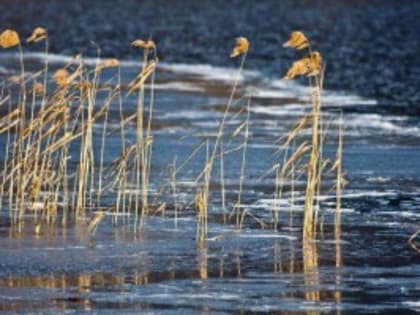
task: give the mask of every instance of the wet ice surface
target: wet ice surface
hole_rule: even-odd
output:
[[[28,235],[19,239],[1,238],[2,258],[0,279],[2,312],[6,314],[24,313],[45,314],[88,313],[113,313],[128,314],[136,312],[194,314],[204,312],[226,314],[240,312],[278,313],[290,311],[301,313],[312,311],[323,313],[334,313],[338,310],[350,313],[392,312],[413,311],[420,292],[418,258],[406,245],[406,226],[412,222],[412,218],[382,216],[380,221],[376,216],[358,212],[344,215],[342,239],[339,244],[343,255],[343,266],[336,268],[334,259],[336,244],[330,241],[333,237],[331,233],[324,234],[318,244],[319,268],[308,273],[302,273],[302,257],[298,232],[283,227],[277,232],[248,229],[237,233],[227,226],[212,225],[210,234],[224,235],[216,241],[208,241],[205,248],[196,247],[194,224],[189,220],[180,220],[175,231],[173,221],[156,218],[149,219],[145,231],[135,239],[132,233],[121,228],[113,230],[107,228],[110,222],[103,222],[98,234],[95,248],[90,248],[76,237],[73,230],[47,238],[33,239]],[[319,300],[313,301],[304,294],[310,292],[319,294]]]
[[[132,216],[120,217],[117,226],[112,228],[112,219],[108,216],[100,224],[92,248],[84,224],[66,229],[56,228],[34,238],[29,215],[22,235],[17,235],[8,229],[8,220],[4,213],[1,218],[0,236],[0,311],[4,314],[121,314],[148,313],[153,314],[312,313],[341,313],[358,314],[383,313],[414,313],[419,311],[420,281],[420,258],[407,244],[408,236],[417,229],[420,216],[420,193],[418,147],[419,142],[418,121],[404,115],[380,114],[381,102],[349,93],[326,90],[324,94],[324,117],[328,127],[325,151],[330,158],[335,157],[339,111],[344,111],[344,165],[349,183],[343,195],[342,228],[337,239],[334,229],[335,194],[325,192],[321,199],[320,217],[323,229],[314,248],[302,250],[301,238],[302,194],[303,180],[297,180],[293,208],[288,187],[280,203],[278,232],[271,228],[261,229],[259,223],[248,216],[243,231],[236,231],[231,220],[224,225],[220,199],[220,182],[217,169],[212,183],[214,188],[211,198],[208,240],[197,246],[195,213],[191,205],[195,188],[193,181],[204,164],[205,154],[201,153],[179,174],[177,202],[181,205],[176,222],[170,206],[165,218],[160,215],[149,216],[140,233],[133,232]],[[161,183],[170,177],[169,165],[176,158],[177,163],[182,163],[193,149],[208,137],[216,134],[236,71],[207,65],[163,64],[159,68],[156,87],[152,191],[157,191]],[[278,142],[308,110],[308,90],[299,84],[272,79],[267,82],[265,76],[255,71],[250,71],[241,76],[239,94],[252,94],[250,137],[244,193],[242,204],[256,217],[266,223],[270,220],[274,202],[274,174],[265,175],[273,164],[282,161],[275,154],[279,146]],[[239,153],[232,153],[225,156],[225,189],[229,208],[236,202],[240,170]],[[227,122],[226,135],[231,134],[243,121],[246,98],[234,105]],[[107,139],[106,163],[111,163],[119,149],[119,134],[114,134]],[[134,61],[122,62],[123,80],[127,81],[136,74],[139,64]],[[56,54],[51,60],[52,68],[61,66],[68,59]],[[131,114],[135,109],[135,101],[129,98],[125,102],[124,110]],[[111,108],[110,127],[118,125],[118,112]],[[3,54],[0,58],[2,64],[17,61],[14,55]],[[32,62],[31,66],[36,69],[40,54],[27,55]],[[134,139],[134,125],[127,128],[127,137]],[[95,136],[100,137],[102,127],[99,121],[95,129]],[[307,261],[317,261],[317,268],[306,268]],[[226,138],[226,148],[239,144]],[[326,178],[325,182],[332,187],[334,178]],[[109,71],[104,74],[110,77],[116,72]],[[173,202],[171,194],[166,201]]]

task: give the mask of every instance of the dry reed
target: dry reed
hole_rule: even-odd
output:
[[[78,55],[69,63],[53,72],[52,82],[48,80],[48,32],[43,28],[37,27],[27,39],[27,43],[35,44],[41,42],[45,43],[45,56],[44,67],[33,74],[25,74],[19,34],[12,30],[6,30],[0,36],[0,46],[4,48],[19,47],[21,67],[21,75],[12,77],[9,83],[19,90],[17,96],[12,94],[2,95],[0,106],[9,106],[9,112],[0,119],[0,133],[7,138],[0,184],[1,203],[6,204],[16,224],[28,210],[36,215],[35,235],[41,235],[43,229],[54,224],[62,212],[62,226],[66,226],[68,212],[79,222],[91,217],[87,227],[89,234],[93,237],[99,224],[106,215],[102,207],[107,207],[117,214],[133,213],[136,219],[134,226],[135,231],[142,226],[152,208],[150,202],[150,178],[152,170],[154,91],[155,76],[158,62],[155,42],[150,39],[133,41],[131,46],[142,49],[141,67],[137,76],[130,81],[124,94],[121,79],[119,59],[98,60],[93,68],[86,65],[82,56]],[[285,152],[282,163],[276,163],[272,170],[276,174],[275,201],[272,217],[275,229],[279,223],[279,206],[286,180],[292,180],[292,205],[294,201],[294,181],[303,175],[300,169],[305,166],[306,181],[303,229],[304,241],[313,239],[316,235],[317,211],[323,171],[327,164],[322,155],[322,131],[321,95],[323,80],[323,62],[320,53],[311,51],[309,41],[302,32],[293,32],[290,39],[283,46],[300,50],[308,48],[309,55],[293,63],[284,79],[292,79],[300,75],[309,77],[313,85],[312,102],[312,112],[305,115],[286,136],[278,152]],[[223,214],[228,206],[225,183],[225,156],[232,152],[240,153],[238,190],[232,211],[235,216],[235,227],[242,230],[246,216],[252,217],[263,229],[267,225],[243,205],[246,183],[247,159],[250,137],[250,98],[245,109],[236,115],[245,114],[245,118],[231,130],[229,141],[226,146],[228,117],[234,105],[246,58],[250,45],[246,37],[238,37],[231,53],[232,58],[240,57],[240,66],[218,126],[214,141],[201,142],[182,163],[177,164],[174,158],[167,185],[171,188],[174,213],[174,222],[177,229],[181,206],[178,199],[180,187],[179,173],[207,144],[204,167],[196,178],[195,205],[197,221],[197,243],[203,243],[207,238],[211,188],[216,159],[220,157],[220,191]],[[115,101],[118,107],[121,153],[108,169],[105,163],[110,107]],[[338,151],[334,168],[337,172],[336,197],[336,227],[339,227],[342,189],[344,184],[342,168],[342,131],[340,126]],[[103,71],[116,71],[117,84],[113,88],[101,86]],[[123,101],[125,97],[137,97],[135,113],[125,114]],[[131,143],[125,130],[130,123],[135,124],[135,137]],[[158,205],[153,209],[165,216],[166,203],[155,200],[151,202]],[[101,125],[100,142],[95,146],[94,135],[95,122]],[[311,139],[298,143],[303,130],[311,127]],[[236,139],[241,139],[239,146],[231,150],[224,149]],[[316,257],[308,257],[308,268],[317,267]],[[70,152],[78,153],[72,169],[69,165]],[[104,102],[98,103],[98,93],[107,93]],[[112,203],[104,200],[109,191]],[[316,256],[316,249],[311,248],[312,256]]]
[[[302,145],[298,148],[305,153],[310,149],[308,165],[306,171],[307,182],[305,192],[304,216],[303,225],[303,236],[304,240],[310,240],[315,238],[317,228],[319,205],[319,197],[321,189],[322,172],[328,162],[323,159],[323,128],[321,106],[321,96],[323,85],[323,61],[320,53],[312,51],[308,38],[301,31],[293,31],[289,39],[283,46],[300,50],[307,48],[309,52],[309,55],[293,63],[283,79],[289,80],[299,76],[314,77],[313,83],[310,81],[312,91],[311,95],[312,109],[311,113],[300,120],[292,132],[290,132],[282,149],[288,147],[290,143],[309,122],[311,123],[311,138],[310,145],[303,149]],[[341,151],[341,139],[338,147]],[[337,195],[342,191],[337,191]]]

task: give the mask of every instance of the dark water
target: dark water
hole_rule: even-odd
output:
[[[175,198],[179,205],[178,220],[174,220],[174,199],[170,190],[161,198],[169,204],[165,218],[161,213],[150,216],[140,233],[134,233],[130,217],[121,217],[114,228],[109,215],[99,224],[93,248],[89,243],[84,225],[47,229],[38,237],[33,237],[32,216],[28,214],[22,235],[10,230],[7,215],[3,210],[0,223],[0,313],[5,314],[378,314],[414,314],[420,312],[420,257],[407,243],[408,237],[419,228],[420,212],[419,148],[420,140],[420,122],[417,116],[419,95],[418,26],[419,2],[305,1],[234,1],[228,5],[221,1],[80,1],[47,3],[43,1],[2,1],[0,13],[4,26],[16,28],[27,33],[38,23],[50,29],[53,55],[50,60],[53,70],[66,62],[65,54],[81,51],[94,56],[95,48],[88,42],[93,39],[102,49],[103,55],[122,57],[122,82],[130,81],[138,71],[136,52],[128,46],[132,39],[152,34],[158,43],[162,63],[157,73],[151,195],[170,177],[170,165],[174,159],[180,164],[198,144],[215,133],[236,72],[228,56],[236,35],[247,35],[253,45],[238,92],[252,94],[250,136],[242,204],[258,221],[247,215],[243,231],[236,230],[233,223],[223,224],[219,174],[215,171],[211,200],[208,241],[197,246],[195,218],[193,207],[194,180],[204,164],[205,155],[203,151],[177,175],[178,189]],[[266,172],[275,164],[283,161],[275,155],[278,140],[308,111],[308,91],[302,84],[279,79],[297,53],[280,48],[291,29],[304,29],[327,59],[326,90],[323,94],[325,121],[330,125],[324,155],[334,159],[340,110],[344,111],[344,167],[349,183],[343,195],[341,231],[334,231],[334,192],[323,191],[320,212],[323,228],[315,245],[302,249],[300,224],[302,217],[303,180],[296,180],[295,195],[289,194],[290,182],[286,184],[279,208],[279,229],[261,229],[260,222],[270,223],[274,200],[274,175]],[[225,156],[225,183],[228,213],[237,199],[241,151]],[[246,101],[240,100],[228,118],[226,134],[232,133],[245,118]],[[3,79],[17,71],[16,54],[1,52],[0,57]],[[107,138],[106,164],[111,163],[120,152],[119,134]],[[27,53],[25,61],[29,72],[42,67],[40,55]],[[128,115],[136,111],[135,98],[126,98],[123,111]],[[116,104],[110,108],[110,127],[119,124]],[[226,149],[235,148],[242,140],[226,138]],[[127,138],[135,139],[135,125],[128,125]],[[103,75],[115,83],[115,72],[110,70]],[[97,124],[93,135],[99,140],[102,126]],[[326,186],[333,186],[334,178],[326,176]],[[109,190],[107,200],[112,203],[114,191]]]

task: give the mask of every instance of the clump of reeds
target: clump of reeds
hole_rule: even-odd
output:
[[[6,204],[13,222],[19,229],[25,212],[30,211],[34,213],[36,222],[34,233],[40,235],[42,226],[53,224],[60,213],[62,225],[66,225],[68,213],[73,215],[76,220],[85,218],[87,209],[100,209],[103,191],[113,185],[104,185],[104,159],[108,122],[109,106],[116,101],[120,104],[122,145],[122,157],[117,169],[118,197],[116,211],[129,208],[125,190],[130,179],[137,185],[133,194],[135,202],[135,214],[139,213],[140,207],[147,210],[147,198],[151,160],[153,97],[153,81],[156,64],[156,44],[152,41],[134,41],[133,46],[145,49],[141,72],[130,84],[127,95],[138,91],[138,111],[127,119],[122,112],[122,91],[120,81],[119,61],[115,59],[98,60],[93,68],[84,64],[82,55],[76,55],[68,64],[56,70],[49,76],[48,51],[48,33],[43,27],[36,27],[25,42],[32,45],[43,43],[45,47],[44,66],[40,70],[30,74],[25,73],[22,45],[18,33],[13,30],[5,30],[0,35],[0,47],[8,50],[18,46],[21,71],[20,75],[11,77],[6,83],[9,87],[1,92],[2,104],[6,103],[9,107],[9,113],[0,119],[0,133],[6,137],[3,168],[0,183],[0,199],[2,207]],[[137,136],[136,143],[127,149],[124,133],[125,124],[133,120],[137,122]],[[118,85],[101,85],[102,73],[111,68],[118,69],[117,77]],[[147,120],[143,123],[144,107],[144,87],[146,80],[151,77],[152,86],[149,99]],[[103,128],[100,145],[94,146],[93,133],[94,123],[101,121]],[[79,148],[79,156],[76,160],[76,171],[71,173],[68,163],[70,149]],[[98,103],[98,93],[108,93],[104,102]],[[134,162],[134,167],[138,172],[128,172],[129,164]],[[152,60],[148,60],[150,49],[154,54]],[[90,222],[97,222],[101,216]]]
[[[322,133],[321,96],[323,80],[323,61],[320,53],[312,50],[308,39],[302,32],[294,31],[291,35],[289,40],[282,46],[300,50],[307,49],[309,53],[306,57],[300,59],[293,63],[284,78],[288,80],[295,78],[297,76],[305,76],[315,78],[310,83],[312,90],[311,94],[312,110],[310,114],[304,117],[294,130],[289,135],[286,142],[286,146],[292,141],[304,126],[308,123],[312,123],[311,140],[308,146],[302,144],[299,148],[297,152],[301,151],[300,156],[309,149],[310,151],[309,160],[306,173],[307,179],[305,194],[304,216],[303,227],[303,235],[304,239],[312,239],[316,232],[317,212],[315,208],[315,202],[321,183],[321,177],[323,161],[322,160]]]
[[[93,237],[98,225],[107,213],[134,213],[136,219],[135,228],[142,225],[150,210],[150,178],[152,166],[154,91],[155,74],[158,61],[156,44],[152,39],[132,41],[132,46],[142,51],[141,64],[138,75],[124,88],[121,83],[120,72],[120,63],[118,59],[100,59],[100,52],[93,68],[86,65],[81,55],[76,55],[70,62],[49,75],[48,52],[48,31],[38,26],[27,39],[27,43],[33,45],[43,44],[45,48],[44,67],[37,72],[26,74],[20,37],[14,30],[7,30],[0,34],[0,46],[6,49],[19,48],[21,75],[11,77],[6,84],[15,92],[3,91],[1,106],[9,106],[9,112],[0,119],[0,133],[6,136],[3,170],[1,174],[0,186],[1,204],[6,205],[15,223],[20,222],[24,214],[31,210],[36,218],[35,235],[41,235],[41,227],[54,224],[61,215],[61,225],[67,225],[67,214],[73,215],[76,220],[92,217],[88,230]],[[284,79],[293,79],[298,76],[310,76],[312,111],[302,118],[288,134],[281,150],[286,151],[283,162],[275,165],[276,179],[276,200],[280,200],[285,181],[290,178],[294,181],[301,173],[306,173],[307,181],[305,195],[303,234],[304,239],[313,239],[316,233],[317,213],[317,197],[320,193],[322,172],[326,164],[322,156],[323,132],[322,128],[321,96],[323,80],[323,62],[320,52],[312,51],[307,36],[300,32],[293,32],[290,39],[283,46],[308,51],[307,55],[293,63]],[[239,138],[241,143],[229,152],[240,152],[238,190],[231,212],[236,228],[242,229],[246,215],[253,216],[242,204],[245,187],[245,178],[250,130],[250,97],[246,97],[248,105],[238,113],[247,115],[227,137],[228,117],[237,100],[238,88],[250,44],[246,37],[238,37],[230,55],[231,58],[240,58],[240,65],[213,141],[207,140],[199,145],[183,163],[173,163],[169,184],[172,189],[175,223],[177,227],[178,211],[178,195],[177,174],[196,153],[206,146],[205,165],[196,179],[195,205],[197,220],[197,239],[200,243],[207,239],[209,210],[212,180],[216,161],[220,158],[220,173],[222,208],[227,209],[224,181],[224,166],[225,147]],[[115,103],[119,106],[119,131],[121,135],[121,153],[108,169],[104,164],[109,124],[110,105]],[[333,169],[337,171],[337,205],[336,220],[340,218],[339,210],[343,183],[342,168],[342,137],[340,128],[339,147]],[[125,115],[123,107],[124,98],[130,96],[137,99],[135,112]],[[102,73],[109,70],[117,73],[111,80],[118,80],[115,85],[102,84]],[[295,145],[302,130],[311,126],[311,138]],[[102,128],[99,145],[94,144],[94,123],[100,123]],[[126,128],[129,123],[135,124],[135,136],[131,142],[127,139]],[[69,164],[70,152],[78,152],[72,169]],[[274,228],[279,224],[278,209],[274,209]],[[101,93],[106,93],[106,99],[99,104],[97,96]],[[301,170],[305,156],[309,160],[303,172]],[[109,191],[111,201],[102,202]],[[166,203],[158,207],[164,215]],[[264,227],[264,222],[255,219]]]

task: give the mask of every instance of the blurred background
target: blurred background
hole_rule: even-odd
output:
[[[233,66],[228,56],[236,36],[248,36],[252,46],[246,67],[260,71],[274,77],[282,77],[296,55],[295,51],[282,49],[281,45],[287,38],[291,30],[302,30],[311,39],[313,47],[323,54],[327,67],[326,88],[347,90],[379,101],[381,111],[403,112],[416,115],[420,115],[420,62],[419,58],[420,2],[404,0],[398,1],[362,1],[338,0],[334,1],[272,0],[259,1],[187,0],[182,1],[128,0],[103,1],[97,0],[55,1],[1,0],[0,5],[0,16],[3,28],[11,27],[23,34],[29,34],[36,25],[46,26],[51,36],[51,52],[67,54],[82,52],[86,55],[96,56],[96,48],[92,40],[101,48],[103,55],[121,58],[134,58],[138,52],[129,45],[133,39],[151,37],[157,42],[161,61],[175,63],[194,63]]]

